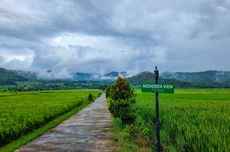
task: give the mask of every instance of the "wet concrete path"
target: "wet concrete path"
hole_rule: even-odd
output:
[[[111,116],[107,108],[105,95],[103,94],[102,96],[75,115],[68,119],[63,122],[59,125],[43,135],[32,141],[16,151],[19,152],[38,152],[42,151],[43,152],[54,151],[61,152],[65,151],[74,152],[111,152],[113,149],[113,143],[111,139],[111,133],[112,123]]]

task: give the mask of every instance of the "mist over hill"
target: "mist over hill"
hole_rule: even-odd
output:
[[[107,80],[113,80],[120,76],[121,77],[127,77],[127,73],[125,72],[121,72],[114,71],[107,73],[103,74],[87,73],[78,72],[70,74],[73,76],[73,80],[78,81],[92,81]]]
[[[19,71],[11,70],[0,68],[0,85],[8,85],[23,84],[24,88],[26,86],[24,82],[38,82],[46,85],[51,83],[55,85],[55,87],[57,83],[65,83],[69,86],[72,83],[79,82],[77,85],[88,87],[86,86],[92,86],[96,83],[96,86],[104,86],[108,84],[113,82],[118,76],[127,78],[130,83],[134,86],[140,86],[144,82],[155,82],[153,73],[148,71],[142,72],[138,74],[132,76],[128,76],[127,72],[120,72],[114,71],[104,74],[86,73],[78,72],[67,74],[71,76],[69,78],[63,77],[65,78],[59,78],[55,77],[51,70],[47,71],[47,74],[51,74],[47,77],[40,77],[38,73],[27,71]],[[212,70],[214,71],[194,72],[191,73],[187,72],[165,72],[160,75],[159,83],[163,83],[172,84],[177,87],[195,87],[216,88],[214,87],[221,88],[225,88],[230,87],[230,72],[226,71],[220,71]],[[40,89],[42,85],[41,84]]]
[[[118,77],[126,77],[128,73],[124,72],[119,72],[115,71],[104,74],[86,73],[78,72],[72,73],[68,73],[68,78],[67,76],[59,77],[61,76],[59,72],[57,77],[55,74],[56,73],[51,70],[48,70],[41,74],[39,73],[27,71],[23,71],[11,70],[3,68],[0,68],[0,85],[13,85],[22,82],[40,81],[53,82],[79,82],[85,83],[92,82],[99,82],[103,84],[106,84],[112,82]]]
[[[172,79],[189,82],[196,83],[230,83],[230,73],[229,71],[225,71],[209,70],[210,71],[194,72],[166,72],[161,74],[161,78],[162,77],[166,79]]]
[[[32,72],[21,71],[9,70],[2,68],[0,68],[0,85],[3,84],[15,84],[15,82],[25,81],[29,81],[35,79],[37,79],[36,74]]]
[[[230,83],[228,82],[221,81],[215,82],[217,81],[210,81],[208,78],[205,82],[205,78],[203,75],[199,75],[199,71],[198,73],[198,77],[195,73],[194,75],[198,78],[204,81],[191,81],[192,79],[189,81],[176,79],[171,77],[165,78],[164,76],[165,74],[160,75],[159,82],[159,83],[166,84],[171,84],[175,86],[176,87],[181,87],[188,88],[186,87],[197,88],[226,88],[230,87]],[[146,71],[133,76],[128,78],[128,81],[134,86],[139,86],[144,82],[150,82],[154,83],[155,82],[154,75],[152,72]],[[204,73],[206,73],[205,71]]]

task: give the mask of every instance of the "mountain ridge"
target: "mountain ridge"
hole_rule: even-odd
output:
[[[168,79],[172,79],[189,82],[196,83],[230,83],[230,71],[223,71],[211,70],[207,70],[209,71],[192,72],[165,72],[161,74],[162,77]]]
[[[166,72],[160,73],[160,83],[169,83],[179,87],[209,87],[207,86],[214,87],[230,87],[230,71],[226,71],[208,70],[209,71],[193,72]],[[137,86],[144,82],[154,82],[154,74],[151,72],[147,71],[141,72],[137,74],[132,76],[128,76],[127,72],[123,71],[121,72],[113,71],[105,74],[101,74],[87,73],[80,72],[70,73],[73,78],[69,79],[54,79],[55,80],[78,81],[88,82],[91,81],[100,81],[113,82],[116,78],[120,76],[124,77],[128,79],[132,85]],[[0,67],[0,84],[14,84],[17,82],[34,81],[41,80],[50,81],[53,79],[48,78],[40,78],[37,73],[28,71],[23,71],[11,70],[5,69]]]
[[[230,83],[211,82],[193,82],[183,81],[175,79],[169,78],[165,78],[160,75],[159,82],[159,83],[166,84],[171,84],[177,87],[183,87],[200,88],[198,87],[205,88],[228,88],[230,87]],[[155,82],[154,73],[147,71],[145,71],[131,77],[127,78],[130,83],[135,86],[140,87],[140,85],[144,82],[148,82],[153,83]]]

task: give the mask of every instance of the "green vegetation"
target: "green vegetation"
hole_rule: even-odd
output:
[[[230,89],[177,89],[175,94],[160,94],[160,108],[161,130],[161,144],[164,151],[211,151],[226,152],[230,151],[230,98]],[[137,97],[134,105],[136,108],[138,116],[134,124],[123,126],[116,118],[114,121],[115,127],[114,132],[114,137],[117,142],[119,147],[118,151],[150,151],[151,147],[154,151],[155,135],[155,97],[153,93],[141,93],[140,90],[136,90]]]
[[[88,95],[88,99],[89,101],[93,101],[93,95],[91,93]]]
[[[18,138],[43,126],[46,127],[34,134],[30,135],[30,137],[25,137],[18,143],[25,143],[26,139],[30,140],[48,129],[53,126],[56,125],[69,116],[75,112],[79,111],[78,107],[82,108],[90,102],[87,98],[90,92],[95,98],[98,93],[98,90],[74,90],[58,91],[50,90],[52,91],[28,92],[0,92],[0,142],[2,146]],[[48,126],[44,126],[44,125],[48,123]],[[52,122],[50,121],[55,120]]]
[[[2,147],[0,147],[0,152],[11,152],[19,148],[24,145],[28,142],[31,141],[37,137],[43,134],[59,124],[71,116],[75,114],[85,107],[89,102],[84,102],[81,105],[74,108],[70,111],[60,116],[49,122],[40,128],[34,130],[28,134],[23,135],[18,139],[13,141],[6,145]]]
[[[109,103],[109,110],[114,117],[116,118],[120,118],[123,124],[132,123],[135,119],[135,113],[131,106],[131,104],[135,102],[133,90],[129,84],[128,81],[120,77],[119,77],[114,84],[108,87],[106,91],[108,97],[110,98]]]
[[[81,81],[63,80],[32,80],[34,81],[30,81],[18,82],[20,81],[13,82],[10,84],[5,83],[1,85],[1,82],[0,85],[0,91],[32,91],[51,90],[62,90],[79,89],[89,89],[87,88],[96,89],[101,89],[103,90],[107,87],[105,86],[111,82],[97,81]]]

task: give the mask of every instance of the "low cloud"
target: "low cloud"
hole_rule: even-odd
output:
[[[38,76],[39,78],[54,79],[73,79],[73,77],[69,72],[67,69],[60,69],[62,70],[54,71],[49,70],[45,71],[41,70],[39,71],[38,69]]]

